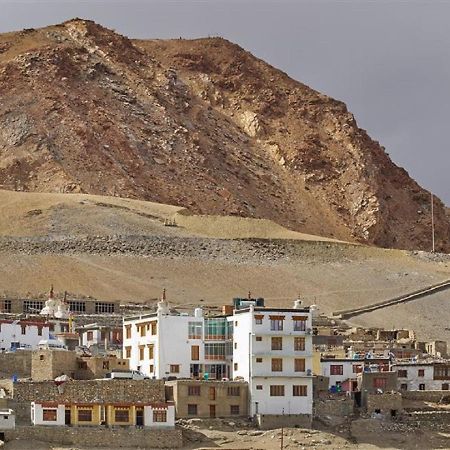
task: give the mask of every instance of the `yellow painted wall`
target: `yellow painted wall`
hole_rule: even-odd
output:
[[[71,408],[71,425],[84,425],[82,426],[88,425],[97,426],[101,424],[101,405],[94,405],[90,408],[77,405],[71,405],[70,410]],[[78,421],[78,409],[90,409],[92,408],[92,421],[90,422]]]

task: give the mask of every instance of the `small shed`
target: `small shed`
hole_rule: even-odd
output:
[[[0,431],[9,430],[15,429],[15,414],[13,410],[11,409],[0,409]]]

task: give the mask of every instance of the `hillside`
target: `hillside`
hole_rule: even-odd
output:
[[[269,305],[289,306],[299,294],[306,304],[318,304],[321,311],[329,313],[383,300],[450,278],[450,256],[378,248],[323,240],[319,237],[292,232],[267,221],[229,217],[185,215],[184,211],[177,207],[136,200],[80,194],[27,193],[0,191],[0,295],[20,296],[44,294],[52,282],[57,292],[69,291],[75,295],[93,296],[99,299],[142,302],[157,299],[166,287],[171,305],[217,305],[228,304],[233,297],[246,295],[249,290],[266,298]],[[413,327],[423,336],[450,339],[448,301],[445,292],[422,300],[396,306],[354,318],[353,322]],[[176,218],[177,227],[164,226],[165,221]]]
[[[268,219],[297,232],[380,246],[410,249],[430,249],[430,195],[391,161],[381,146],[360,129],[344,104],[308,88],[224,39],[132,41],[92,22],[76,19],[57,26],[0,35],[0,188],[16,190],[67,193],[84,193],[125,197],[185,207],[194,214],[223,215]],[[437,250],[450,251],[450,224],[442,203],[435,199]]]

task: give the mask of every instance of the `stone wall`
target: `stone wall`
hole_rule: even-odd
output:
[[[9,378],[15,375],[19,378],[29,378],[31,375],[31,360],[32,350],[20,350],[15,352],[0,353],[0,377],[5,378]]]
[[[144,446],[147,448],[182,448],[182,433],[180,429],[169,430],[151,429],[151,430],[132,427],[129,428],[69,427],[21,426],[11,431],[5,432],[6,441],[11,441],[16,439],[20,439],[30,441],[41,441],[59,445],[98,447],[110,448],[135,447],[141,448]]]
[[[401,396],[402,394],[403,399],[407,400],[422,401],[428,401],[436,403],[445,402],[450,402],[450,391],[443,390],[445,391],[427,390],[423,391],[417,390],[419,391],[401,391]]]
[[[67,381],[62,388],[64,392],[60,392],[54,382],[50,381],[36,382],[18,382],[14,384],[12,396],[14,401],[17,423],[30,423],[30,407],[32,401],[43,402],[80,403],[103,402],[107,403],[136,402],[148,403],[153,402],[165,402],[165,395],[164,382],[160,380],[138,380],[109,379],[105,380],[87,380]]]
[[[397,392],[392,393],[372,394],[367,394],[367,413],[372,414],[378,412],[386,416],[395,415],[399,414],[402,410],[402,395]],[[390,412],[395,411],[395,414]]]
[[[353,414],[354,406],[354,402],[352,398],[345,395],[334,394],[329,394],[327,398],[321,398],[315,399],[314,404],[314,417],[317,418],[334,417],[332,416],[345,418]]]
[[[53,380],[60,375],[65,374],[74,379],[78,367],[77,362],[77,356],[75,352],[63,350],[35,350],[32,355],[32,368],[31,375],[33,380],[36,381]]]
[[[260,428],[264,430],[275,429],[283,427],[290,427],[311,428],[312,422],[312,416],[307,414],[290,415],[284,414],[286,415],[256,415],[256,420],[257,424]]]

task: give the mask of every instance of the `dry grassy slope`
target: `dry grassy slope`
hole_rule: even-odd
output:
[[[157,298],[165,286],[172,305],[195,305],[203,299],[205,304],[220,305],[251,290],[254,294],[266,297],[269,304],[287,306],[300,294],[307,304],[317,303],[323,311],[328,312],[382,300],[450,277],[450,263],[448,258],[439,258],[435,261],[398,250],[388,250],[342,243],[315,245],[310,236],[298,236],[289,243],[298,247],[300,256],[289,259],[256,259],[252,251],[237,250],[228,260],[202,255],[192,257],[116,256],[78,252],[74,254],[19,254],[7,251],[0,254],[0,293],[20,295],[44,293],[52,282],[58,292],[67,291],[99,298],[129,301],[144,301]],[[0,238],[31,236],[47,237],[120,234],[126,235],[190,237],[200,236],[230,238],[241,237],[250,230],[265,238],[293,238],[293,232],[286,230],[284,236],[280,226],[256,220],[257,225],[248,226],[248,219],[232,218],[184,216],[177,207],[127,199],[79,194],[49,194],[0,191]],[[391,309],[393,313],[378,311],[371,316],[372,323],[402,326],[413,326],[424,336],[450,338],[449,332],[444,330],[450,319],[446,296],[432,298]],[[193,220],[175,228],[163,226],[166,217],[187,218]],[[368,321],[366,317],[355,318],[355,323]]]
[[[344,105],[314,91],[222,39],[133,42],[91,22],[74,20],[58,26],[0,35],[0,185],[10,189],[34,191],[77,192],[128,197],[183,206],[196,213],[218,215],[234,215],[270,219],[295,231],[347,240],[360,241],[401,248],[427,248],[429,239],[428,196],[404,171],[393,165],[380,146],[359,129]],[[448,250],[449,222],[444,218],[443,205],[438,202],[436,209],[438,247]]]

